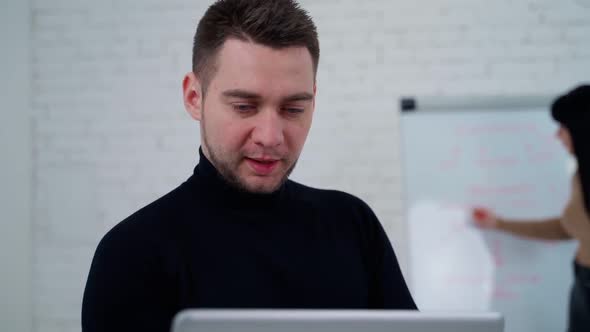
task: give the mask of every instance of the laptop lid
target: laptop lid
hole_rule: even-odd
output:
[[[504,318],[498,313],[441,313],[410,311],[380,310],[224,310],[202,309],[190,309],[178,313],[173,322],[172,332],[321,332],[440,332],[502,332],[504,328]]]

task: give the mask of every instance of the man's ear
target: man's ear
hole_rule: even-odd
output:
[[[201,83],[193,72],[188,72],[185,76],[182,83],[183,93],[183,99],[186,111],[194,120],[200,121],[202,114],[202,102],[203,100],[201,90]]]

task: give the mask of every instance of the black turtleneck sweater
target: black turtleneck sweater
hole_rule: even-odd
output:
[[[100,331],[169,331],[172,318],[179,311],[186,308],[366,308],[416,309],[391,246],[376,216],[362,200],[343,192],[314,189],[289,180],[275,193],[262,195],[239,192],[224,182],[210,162],[200,153],[200,162],[189,179],[171,192],[130,216],[110,230],[99,243],[90,270],[84,294],[82,310],[82,328],[83,332]]]

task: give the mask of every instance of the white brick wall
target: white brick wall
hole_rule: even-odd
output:
[[[28,3],[20,0],[3,0],[0,4],[0,39],[2,43],[0,54],[0,120],[0,268],[0,331],[14,331],[31,332],[32,302],[31,284],[32,256],[31,230],[32,180],[31,175],[33,171],[32,154],[31,148],[32,144],[30,89],[31,79],[29,59],[31,55],[30,41],[31,37],[30,20],[30,8]]]
[[[34,191],[34,331],[78,331],[82,293],[94,248],[104,233],[126,216],[175,187],[189,175],[197,159],[198,125],[185,114],[181,100],[181,78],[190,67],[192,37],[197,23],[210,1],[148,1],[142,0],[82,1],[76,0],[42,1],[33,1],[33,31]],[[368,201],[387,228],[402,263],[405,267],[405,228],[402,223],[401,177],[399,164],[397,99],[402,95],[547,94],[559,92],[590,78],[590,0],[496,0],[430,0],[402,1],[378,0],[307,0],[302,4],[310,11],[319,28],[322,51],[319,76],[316,118],[295,178],[310,185],[340,189],[354,193]]]

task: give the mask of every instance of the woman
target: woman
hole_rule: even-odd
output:
[[[552,117],[560,124],[557,136],[564,146],[577,160],[578,168],[572,179],[570,199],[561,216],[542,220],[514,220],[503,218],[484,208],[473,209],[474,223],[481,228],[501,231],[515,235],[536,239],[553,240],[574,239],[578,241],[578,245],[574,262],[574,272],[575,278],[570,297],[568,332],[590,332],[590,217],[588,213],[590,207],[590,85],[583,85],[556,99],[551,108]]]

